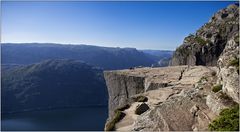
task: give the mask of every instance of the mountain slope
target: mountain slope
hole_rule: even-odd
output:
[[[80,60],[95,66],[101,67],[105,69],[123,69],[136,66],[152,66],[150,65],[156,62],[151,58],[144,54],[144,53],[133,48],[111,48],[94,46],[82,45],[70,45],[50,44],[1,44],[2,52],[2,64],[30,64],[42,61],[48,59],[69,59]]]
[[[2,113],[27,110],[40,109],[44,109],[60,107],[74,107],[94,105],[106,105],[107,101],[107,93],[105,83],[101,69],[97,69],[93,67],[79,61],[69,60],[48,60],[36,64],[24,66],[17,67],[11,70],[2,73]]]
[[[223,51],[227,42],[236,34],[239,32],[239,5],[237,4],[234,4],[230,5],[226,8],[219,11],[213,15],[209,22],[202,26],[196,33],[197,34],[192,34],[185,38],[183,44],[177,48],[174,54],[170,65],[200,65],[215,66],[217,65],[217,61],[219,57]]]
[[[222,85],[222,90],[235,101],[239,103],[240,99],[239,98],[239,42],[239,4],[232,4],[214,14],[210,21],[197,31],[196,35],[191,35],[185,38],[184,43],[180,47],[176,49],[171,62],[171,65],[205,65],[209,66],[210,65],[218,66],[219,69],[218,74],[218,85]]]

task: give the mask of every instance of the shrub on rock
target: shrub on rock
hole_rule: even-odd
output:
[[[230,108],[224,109],[220,112],[220,116],[212,122],[209,126],[209,130],[214,131],[239,131],[239,106],[238,104]]]
[[[149,99],[145,96],[141,95],[140,96],[132,97],[133,101],[136,102],[147,102],[148,100]]]
[[[105,129],[105,131],[114,131],[115,129],[115,124],[124,118],[126,114],[118,110],[116,110],[115,113],[114,117],[111,121],[107,122]]]
[[[213,86],[212,91],[215,93],[221,90],[222,90],[222,85],[218,84],[220,85],[217,85]]]

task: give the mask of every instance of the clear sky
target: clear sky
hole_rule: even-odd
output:
[[[37,42],[42,43],[46,42],[51,43],[74,44],[85,44],[112,47],[134,47],[138,49],[158,49],[173,50],[182,43],[183,40],[188,34],[193,33],[205,23],[206,23],[215,12],[234,2],[78,2],[74,2],[2,2],[2,26],[1,41],[4,43],[8,42],[17,43],[26,43]]]

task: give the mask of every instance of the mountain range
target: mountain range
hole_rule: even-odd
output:
[[[103,47],[87,45],[74,45],[52,44],[37,43],[25,44],[15,44],[5,43],[1,45],[2,51],[2,64],[8,65],[25,64],[31,64],[39,62],[44,60],[51,59],[69,59],[80,60],[95,66],[100,67],[104,69],[123,69],[138,66],[150,66],[156,63],[162,59],[171,58],[171,54],[165,54],[164,55],[165,51],[154,51],[159,53],[157,55],[149,54],[149,52],[141,51],[134,48],[119,48]],[[165,65],[159,65],[162,66],[167,66]],[[166,52],[171,52],[170,50]],[[163,54],[159,56],[162,52]]]

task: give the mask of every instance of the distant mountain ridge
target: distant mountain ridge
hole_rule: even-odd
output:
[[[169,50],[152,50],[149,49],[145,50],[139,50],[145,53],[147,53],[155,56],[162,57],[171,56],[173,53],[173,51]]]
[[[154,58],[152,59],[157,62],[154,64],[153,65],[153,66],[160,67],[168,66],[170,61],[172,58],[172,56],[174,51],[166,50],[140,50],[143,52],[151,58]]]
[[[69,45],[57,44],[41,43],[17,44],[9,43],[5,43],[1,45],[2,51],[2,64],[31,64],[39,62],[44,60],[51,59],[69,59],[80,60],[95,66],[101,67],[105,69],[124,69],[136,66],[150,66],[160,60],[156,60],[156,56],[150,56],[144,52],[133,48],[118,48],[104,47],[88,45]]]

